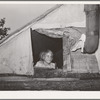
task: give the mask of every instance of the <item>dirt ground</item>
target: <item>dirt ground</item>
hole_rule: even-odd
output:
[[[100,89],[100,74],[91,74],[87,73],[81,74],[75,74],[75,73],[73,74],[69,73],[68,75],[68,73],[64,76],[63,74],[62,77],[48,78],[45,77],[43,78],[28,76],[22,76],[12,75],[14,76],[10,75],[0,75],[0,90],[11,90],[15,91],[20,90],[28,90],[33,91],[48,90],[65,91],[99,91]]]

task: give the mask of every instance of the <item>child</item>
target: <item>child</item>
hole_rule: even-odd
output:
[[[40,61],[37,62],[35,66],[36,67],[46,68],[55,69],[55,63],[52,63],[53,57],[53,52],[51,50],[47,50],[44,52],[40,53]]]

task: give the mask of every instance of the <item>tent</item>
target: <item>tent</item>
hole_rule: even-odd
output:
[[[80,4],[76,5],[71,4],[65,5],[57,5],[54,7],[50,9],[42,15],[34,19],[23,27],[14,32],[15,33],[10,34],[4,39],[0,42],[1,43],[0,46],[0,74],[9,73],[13,74],[28,75],[34,75],[34,67],[33,65],[38,61],[39,57],[38,57],[41,50],[48,49],[52,49],[55,55],[54,62],[57,62],[59,68],[63,68],[64,64],[66,61],[66,54],[68,54],[63,52],[67,52],[66,49],[63,49],[68,45],[66,37],[63,33],[65,31],[69,34],[70,32],[70,36],[72,39],[73,37],[76,42],[78,38],[79,38],[81,33],[80,30],[76,30],[78,29],[74,27],[85,27],[85,20],[84,5]],[[83,30],[85,29],[77,28]]]

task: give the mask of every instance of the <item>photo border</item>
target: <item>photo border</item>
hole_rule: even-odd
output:
[[[100,92],[98,91],[99,92],[95,91],[94,92],[92,91],[87,92],[85,91],[73,91],[75,92],[71,91],[0,91],[0,99],[3,100],[3,99],[6,100],[12,99],[14,100],[18,99],[16,100],[20,99],[18,100],[22,99],[27,100],[35,99],[33,100],[38,99],[38,100],[42,99],[51,100],[56,99],[56,100],[60,99],[58,100],[64,100],[62,99],[66,100],[70,100],[68,99],[73,100],[77,99],[84,100],[88,100],[86,99],[95,100],[100,99]],[[77,0],[69,0],[71,1],[67,0],[63,0],[61,1],[62,0],[40,0],[42,1],[38,0],[28,0],[29,2],[33,1],[31,2],[38,2],[36,1],[41,2],[41,1],[45,2],[45,1],[49,3],[50,2],[54,2],[52,1],[58,2],[60,1],[60,4],[62,2],[62,3],[66,2],[69,3],[70,1],[73,2],[77,3],[77,1],[81,1],[81,3],[86,2],[86,3],[91,2],[93,3],[94,1],[97,5],[98,3],[97,1],[99,1],[100,2],[99,0],[95,0],[95,1],[93,0],[86,0],[88,1],[80,0],[75,1]],[[21,1],[27,2],[27,0],[0,0],[0,2],[3,2],[1,3],[6,2],[4,3],[8,2],[8,5],[11,1],[14,2],[12,1],[17,2],[23,2]]]

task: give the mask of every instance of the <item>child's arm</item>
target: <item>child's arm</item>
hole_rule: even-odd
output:
[[[35,66],[36,67],[40,67],[40,61],[38,61]]]
[[[55,64],[55,69],[58,69],[56,62]]]
[[[51,68],[56,69],[56,63],[51,63]]]

